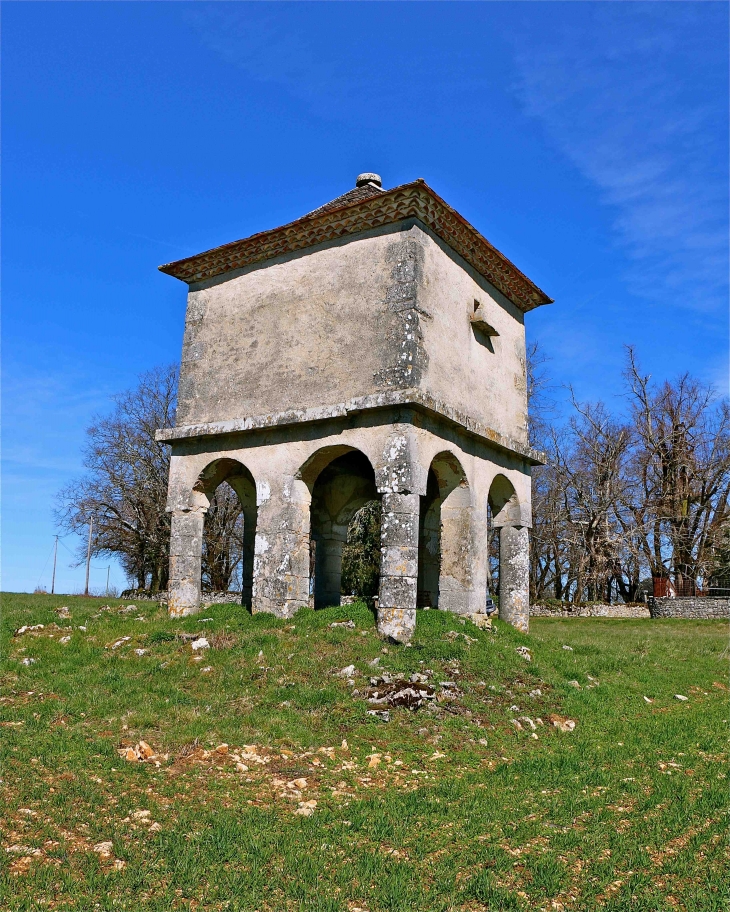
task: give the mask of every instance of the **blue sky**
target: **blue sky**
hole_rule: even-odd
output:
[[[378,171],[387,188],[422,176],[556,301],[528,316],[528,338],[541,342],[556,384],[573,384],[579,396],[616,402],[625,343],[635,343],[645,368],[659,378],[686,370],[727,389],[728,350],[727,225],[728,199],[728,6],[723,3],[180,3],[2,3],[3,303],[3,589],[26,590],[50,581],[53,495],[79,471],[85,428],[92,414],[108,410],[110,395],[134,384],[137,373],[180,356],[186,286],[156,272],[159,264],[289,221],[349,189],[358,171]],[[71,569],[69,552],[59,549],[59,591],[74,591],[83,585],[83,568]],[[94,561],[92,587],[104,584],[106,561]],[[123,585],[122,573],[113,565],[112,581]]]

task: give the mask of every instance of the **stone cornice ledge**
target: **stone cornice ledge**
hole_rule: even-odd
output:
[[[484,425],[417,388],[409,388],[355,398],[343,403],[306,409],[294,409],[240,419],[157,430],[155,436],[158,441],[170,443],[176,441],[249,432],[257,430],[330,420],[361,412],[400,406],[407,406],[442,418],[502,451],[519,455],[532,465],[545,465],[545,455]]]

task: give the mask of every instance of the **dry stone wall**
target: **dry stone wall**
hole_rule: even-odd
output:
[[[568,618],[583,617],[626,618],[650,618],[649,608],[642,606],[616,605],[594,605],[562,609],[557,609],[540,605],[530,605],[530,616],[555,617],[564,617]]]
[[[712,597],[679,597],[653,598],[649,600],[649,609],[653,618],[681,618],[704,619],[730,619],[730,598]]]

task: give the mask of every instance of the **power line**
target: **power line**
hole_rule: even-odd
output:
[[[40,574],[35,588],[39,588],[41,580],[49,561],[54,549],[53,545],[47,557],[42,570]]]

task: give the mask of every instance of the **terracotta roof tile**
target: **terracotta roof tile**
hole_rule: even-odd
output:
[[[377,196],[385,191],[371,183],[353,189],[307,214],[304,218],[313,216],[336,209],[349,204],[354,203]]]
[[[189,284],[204,281],[253,264],[301,250],[323,242],[340,239],[356,233],[412,219],[422,222],[522,311],[526,312],[553,301],[458,213],[434,192],[424,181],[420,180],[388,190],[369,185],[356,188],[294,222],[159,267],[161,271]]]

